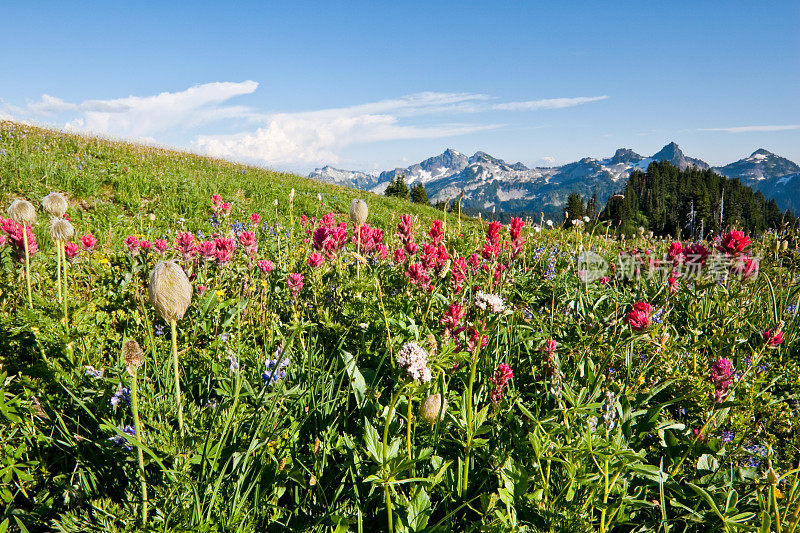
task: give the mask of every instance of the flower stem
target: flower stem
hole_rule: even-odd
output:
[[[406,437],[407,443],[407,456],[410,462],[412,458],[412,448],[411,429],[412,407],[412,401],[409,396],[407,399],[407,433]]]
[[[22,227],[23,233],[23,238],[25,257],[25,271],[27,291],[28,301],[29,308],[32,309],[32,296],[30,276],[30,266],[29,247],[27,231],[27,226],[23,225]]]
[[[60,303],[62,300],[62,296],[61,273],[61,259],[62,245],[60,241],[56,241],[57,263],[57,289],[58,299]]]
[[[181,394],[179,372],[179,366],[177,348],[177,332],[176,321],[172,319],[171,324],[172,346],[175,381],[175,390],[179,427],[179,431],[183,437],[183,413],[181,399]]]
[[[467,440],[464,459],[464,467],[462,489],[465,495],[468,487],[469,465],[473,434],[474,430],[473,425],[473,387],[475,379],[476,369],[480,353],[482,341],[482,331],[478,336],[476,344],[475,353],[471,362],[466,402],[467,424]]]
[[[140,444],[137,447],[137,456],[140,475],[140,479],[142,503],[142,526],[146,525],[147,521],[148,503],[147,489],[144,466],[143,453],[141,446],[144,436],[144,432],[139,420],[138,407],[138,398],[137,375],[134,369],[131,391],[132,408],[135,428],[137,438]]]
[[[65,327],[68,336],[69,332],[68,311],[67,286],[67,269],[65,253],[64,244],[60,246],[61,251],[63,271],[63,280],[64,284],[63,293],[63,298],[62,302],[63,306],[64,320]]]
[[[402,392],[402,388],[400,388],[393,396],[387,415],[384,427],[383,438],[383,461],[382,470],[386,469],[388,446],[388,439],[389,427],[396,404]],[[393,520],[392,507],[391,490],[386,480],[384,480],[385,498],[387,510],[388,524],[388,529],[390,533],[393,533]]]

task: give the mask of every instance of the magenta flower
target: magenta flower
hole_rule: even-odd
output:
[[[784,340],[783,332],[779,328],[776,332],[772,329],[762,332],[762,336],[768,347],[773,348],[778,347]]]
[[[743,253],[745,249],[750,243],[750,238],[741,231],[731,231],[722,236],[718,250],[730,255],[737,255]]]
[[[250,216],[251,223],[254,225],[258,225],[259,224],[261,219],[260,214],[256,213],[252,213]]]
[[[444,234],[443,229],[443,222],[437,219],[433,221],[431,228],[428,234],[431,240],[431,242],[434,246],[438,246],[441,242],[443,238]]]
[[[195,249],[195,237],[192,233],[186,232],[181,232],[176,238],[176,244],[178,248],[183,255],[188,258],[194,253]]]
[[[65,254],[68,259],[72,259],[79,253],[79,248],[77,244],[73,242],[68,242],[64,244],[64,250]]]
[[[123,242],[125,246],[129,249],[129,250],[133,255],[138,250],[139,242],[136,236],[132,235],[126,237]]]
[[[213,241],[202,241],[198,243],[196,248],[203,259],[207,261],[213,259],[216,255],[216,243]]]
[[[633,308],[627,315],[626,320],[628,324],[634,331],[641,332],[645,330],[650,324],[650,313],[653,308],[648,302],[639,302],[634,304]]]
[[[157,239],[154,244],[159,253],[164,253],[169,247],[169,243],[167,240],[163,239]]]
[[[215,256],[219,264],[223,265],[231,261],[236,247],[236,241],[232,238],[218,238],[214,241],[216,249]]]
[[[503,391],[507,384],[513,377],[513,372],[510,366],[505,363],[499,364],[495,373],[491,380],[494,385],[494,388],[491,395],[492,402],[496,405],[502,400],[503,395]]]
[[[295,299],[304,285],[304,275],[297,273],[291,273],[287,278],[287,283],[289,288],[292,294]]]
[[[448,310],[441,320],[441,322],[445,327],[445,332],[444,334],[445,338],[449,338],[457,328],[461,320],[466,314],[462,307],[459,303],[454,303],[449,306]]]
[[[323,264],[325,260],[324,256],[318,253],[314,252],[315,253],[311,253],[308,259],[308,265],[312,268],[317,268]]]
[[[709,375],[709,379],[715,388],[715,401],[718,403],[722,402],[727,395],[733,380],[733,365],[731,360],[720,356],[711,366]]]
[[[267,260],[258,260],[257,265],[261,271],[265,274],[269,274],[273,269],[273,264],[271,261]]]
[[[80,240],[83,246],[86,251],[92,251],[97,243],[97,239],[90,233],[80,237]]]
[[[149,252],[150,251],[152,247],[152,243],[147,240],[141,240],[139,243],[139,248],[145,252]]]

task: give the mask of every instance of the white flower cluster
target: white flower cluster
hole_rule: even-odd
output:
[[[482,310],[486,311],[488,309],[493,313],[502,313],[505,309],[505,304],[502,297],[493,294],[489,294],[481,292],[478,292],[475,297],[475,305]]]
[[[415,342],[406,343],[397,356],[397,362],[400,367],[403,368],[412,379],[418,382],[423,383],[430,381],[432,377],[430,370],[427,366],[428,353],[425,349],[421,347]]]

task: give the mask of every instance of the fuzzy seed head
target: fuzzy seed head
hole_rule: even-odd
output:
[[[11,219],[23,226],[31,226],[35,223],[36,215],[34,206],[26,200],[22,199],[15,199],[9,207],[7,211]]]
[[[143,352],[137,341],[133,340],[128,340],[123,346],[123,357],[126,368],[129,374],[134,375],[143,362],[144,356]]]
[[[350,211],[350,219],[352,223],[359,227],[365,223],[368,216],[368,209],[367,205],[365,201],[361,199],[355,199],[351,202]]]
[[[49,230],[49,234],[54,241],[63,243],[68,241],[74,236],[74,228],[68,220],[61,218],[51,218],[51,224]]]
[[[192,296],[192,287],[186,274],[180,266],[172,261],[159,261],[152,271],[148,288],[149,299],[159,316],[167,322],[180,320],[184,315],[191,302]]]
[[[438,394],[433,394],[424,399],[419,408],[419,417],[429,424],[433,425],[437,422],[437,418],[440,421],[444,420],[447,409],[447,399],[443,400],[441,395],[437,393]]]
[[[62,194],[55,192],[53,192],[42,199],[42,205],[44,209],[50,216],[59,218],[63,217],[67,210],[68,206],[68,202]]]

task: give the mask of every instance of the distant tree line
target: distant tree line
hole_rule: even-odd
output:
[[[703,238],[712,232],[716,234],[729,228],[736,228],[751,232],[762,232],[770,228],[779,228],[783,225],[794,225],[798,221],[790,211],[781,212],[774,199],[766,200],[762,193],[741,184],[738,179],[729,179],[709,169],[701,170],[694,167],[683,171],[665,161],[651,163],[646,172],[636,170],[632,172],[624,189],[618,194],[612,196],[599,216],[601,220],[609,221],[623,233],[632,233],[640,226],[659,235],[687,238]],[[568,204],[571,219],[573,213]]]
[[[421,182],[413,185],[409,188],[405,181],[405,175],[399,174],[390,180],[385,191],[385,196],[401,198],[415,203],[427,205],[433,205],[436,209],[452,211],[457,208],[459,200],[452,200],[448,201],[438,200],[435,204],[431,204],[428,198],[427,192],[424,186]]]

